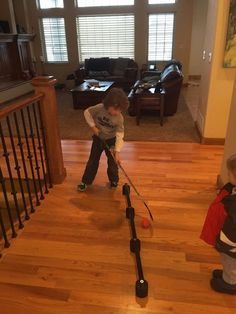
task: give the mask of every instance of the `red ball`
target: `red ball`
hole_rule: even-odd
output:
[[[151,224],[150,225],[150,221],[146,218],[143,218],[141,224],[142,228],[147,229],[149,228]]]

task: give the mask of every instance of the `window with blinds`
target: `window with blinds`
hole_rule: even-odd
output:
[[[148,54],[148,61],[166,61],[172,59],[173,41],[174,19],[174,13],[169,13],[167,14],[153,14],[149,15],[149,31]]]
[[[77,0],[77,6],[80,7],[89,7],[106,6],[125,6],[134,5],[134,0]]]
[[[135,36],[134,25],[134,15],[126,14],[124,15],[107,15],[85,16],[81,16],[77,17],[77,26],[78,44],[80,57],[81,61],[88,58],[93,57],[109,57],[113,58],[120,57],[134,58],[134,40]]]
[[[54,18],[42,18],[41,21],[41,33],[43,42],[45,58],[47,62],[67,62],[68,60],[67,46],[65,30],[65,25],[64,18],[56,18],[52,17]]]
[[[176,3],[176,0],[149,0],[149,4],[172,4]]]
[[[64,8],[64,0],[39,0],[39,7],[42,9],[59,8]]]

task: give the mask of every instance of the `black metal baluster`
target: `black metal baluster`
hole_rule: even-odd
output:
[[[26,165],[24,153],[23,148],[23,143],[21,139],[21,135],[18,122],[17,115],[14,111],[14,118],[16,129],[18,141],[18,145],[20,149],[21,156],[22,162],[25,178],[26,185],[28,193],[29,201],[30,203],[31,213],[35,212],[35,210],[33,204],[31,192],[29,181],[28,173]]]
[[[5,180],[3,176],[2,170],[0,167],[0,183],[2,186],[2,190],[6,206],[6,207],[8,214],[9,220],[12,232],[12,238],[14,238],[18,235],[17,234],[15,230],[14,224],[11,212],[11,210],[7,194],[7,192],[5,184]]]
[[[23,203],[25,214],[25,219],[28,220],[30,219],[27,208],[27,206],[24,192],[24,188],[22,183],[21,172],[21,168],[19,164],[17,155],[15,147],[14,139],[13,137],[11,124],[9,116],[7,116],[6,119],[9,133],[12,150],[14,159],[15,167],[15,169],[17,173],[18,180]]]
[[[10,244],[8,240],[6,231],[3,219],[2,217],[1,208],[0,209],[0,224],[2,232],[3,240],[4,238],[4,247],[7,248],[11,245]]]
[[[13,197],[15,205],[16,212],[18,217],[19,224],[19,228],[22,229],[24,226],[21,219],[20,211],[18,202],[17,197],[17,193],[16,191],[14,182],[11,169],[9,157],[9,153],[8,153],[6,144],[2,128],[1,121],[0,124],[0,135],[2,143],[3,150],[4,154],[3,155],[5,158],[6,163],[10,181],[11,186],[11,190]]]
[[[35,121],[36,131],[38,142],[38,147],[40,154],[41,163],[43,175],[45,188],[45,192],[46,194],[50,191],[48,191],[46,175],[45,170],[44,160],[43,156],[43,152],[42,148],[43,148],[41,144],[40,133],[39,129],[38,120],[35,108],[35,104],[34,103],[32,104],[34,119]]]
[[[24,134],[26,142],[27,149],[29,162],[32,176],[33,183],[35,195],[36,197],[36,206],[39,206],[40,204],[39,198],[38,195],[36,183],[35,178],[34,169],[32,160],[32,156],[29,143],[28,134],[27,130],[24,116],[24,112],[22,108],[20,111],[21,113],[21,117],[23,125]]]
[[[45,158],[47,171],[49,184],[49,188],[53,188],[51,175],[49,164],[48,154],[46,142],[46,138],[45,129],[43,124],[42,115],[40,107],[40,102],[38,102],[38,110],[40,123],[40,127],[42,136],[44,151]]]
[[[30,135],[32,142],[34,157],[36,166],[35,168],[37,175],[39,187],[40,195],[40,199],[43,200],[44,198],[42,187],[40,175],[39,169],[40,169],[38,161],[37,153],[36,148],[35,142],[34,131],[33,129],[31,117],[30,110],[29,106],[26,107],[27,111],[28,119],[30,130]]]

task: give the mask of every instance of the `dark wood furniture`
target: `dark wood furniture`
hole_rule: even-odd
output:
[[[0,84],[4,81],[4,85],[8,82],[14,81],[25,80],[29,80],[35,75],[32,62],[30,50],[30,41],[34,40],[35,34],[0,34]]]
[[[99,103],[103,100],[107,93],[114,84],[114,82],[109,81],[105,81],[99,82],[99,87],[91,87],[89,83],[86,80],[85,82],[75,88],[71,90],[73,99],[73,108],[76,109],[86,109],[87,107],[95,105]]]
[[[160,91],[165,91],[164,96],[164,116],[174,115],[177,111],[180,94],[183,81],[183,75],[178,65],[176,64],[171,64],[161,72],[160,77],[152,76],[146,81],[146,80],[137,81],[133,87],[129,95],[130,103],[129,113],[133,116],[137,114],[137,103],[135,99],[136,90],[143,86],[147,85],[148,86],[155,87],[155,94],[157,94],[157,98]]]
[[[134,91],[131,91],[129,98],[130,98],[132,102],[133,114],[131,115],[136,115],[136,124],[139,125],[143,110],[158,111],[160,112],[160,125],[163,126],[164,114],[164,97],[165,93],[163,89],[158,93],[155,92],[155,88],[151,88],[147,90],[139,89],[139,88]]]

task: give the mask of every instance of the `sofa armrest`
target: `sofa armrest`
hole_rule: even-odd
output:
[[[81,67],[81,68],[78,69],[74,71],[75,79],[75,85],[77,86],[83,83],[85,78],[86,78],[87,74],[87,73],[86,69]]]
[[[137,77],[138,69],[136,68],[126,68],[125,73],[125,77],[131,80],[135,81]]]
[[[76,70],[75,71],[75,77],[79,79],[82,78],[84,79],[87,75],[87,72],[85,68],[83,67],[80,68]]]

